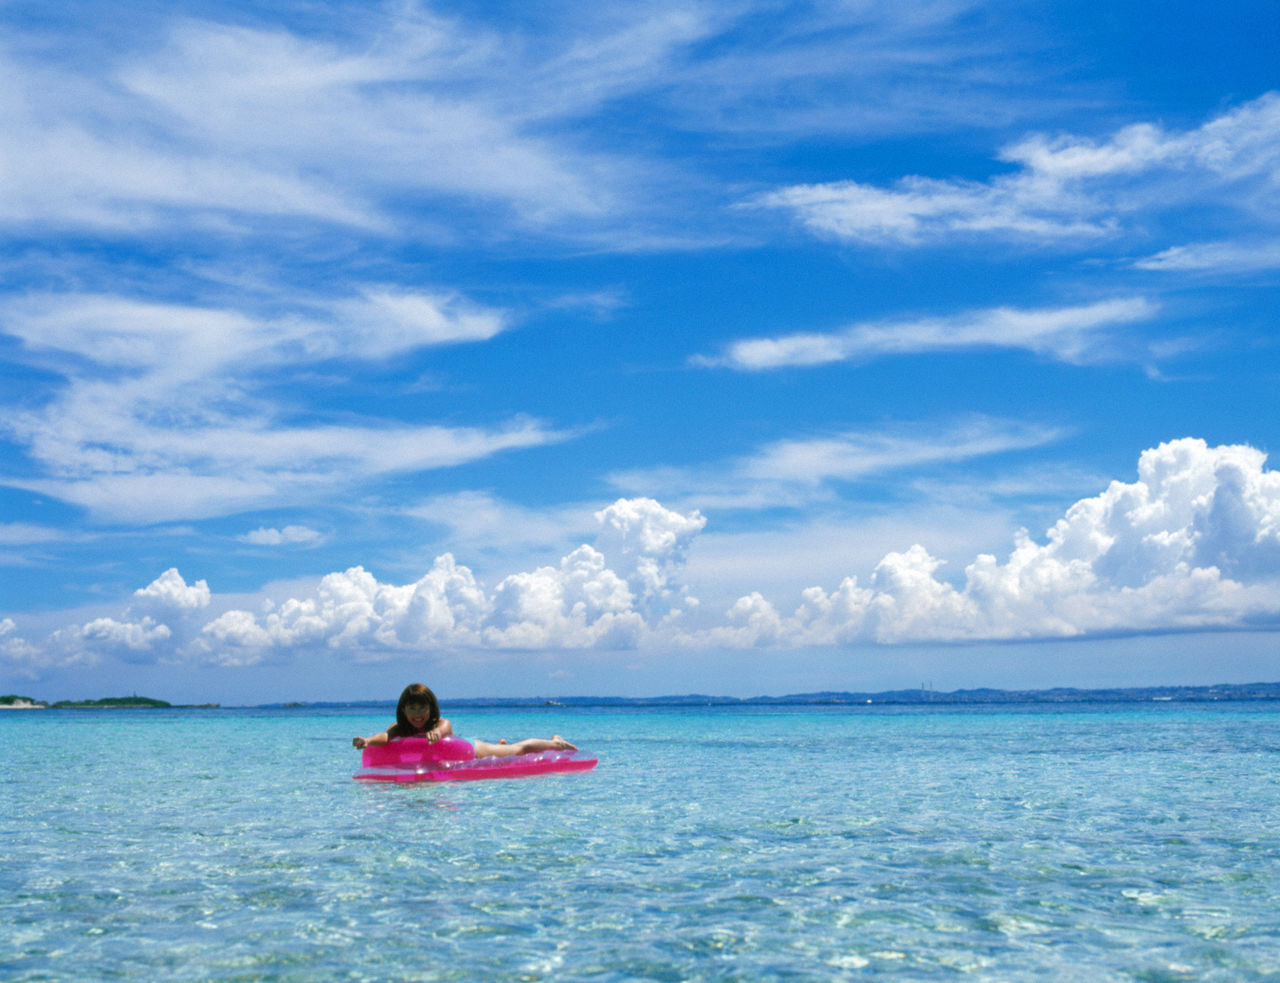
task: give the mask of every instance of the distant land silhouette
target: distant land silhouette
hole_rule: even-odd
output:
[[[1051,704],[1262,701],[1280,699],[1280,681],[1243,684],[1220,684],[1205,686],[1167,686],[1088,689],[1063,687],[1038,690],[1011,690],[984,688],[938,691],[929,687],[873,692],[826,691],[778,696],[735,697],[695,694],[646,697],[578,696],[444,699],[440,702],[447,707],[558,707],[801,706]],[[173,705],[161,700],[138,696],[85,700],[48,702],[28,697],[9,695],[0,697],[0,708],[77,709],[220,709],[218,703]],[[370,701],[342,701],[288,702],[248,705],[252,708],[276,709],[345,708],[351,707],[394,708],[395,700]]]
[[[779,696],[762,696],[743,698],[698,694],[645,697],[571,696],[554,697],[441,699],[442,707],[536,707],[553,706],[576,707],[726,706],[885,705],[1030,704],[1034,703],[1199,702],[1280,700],[1280,682],[1245,684],[1222,684],[1207,686],[1167,686],[1093,689],[1059,688],[1039,690],[967,689],[945,692],[926,687],[878,692],[827,691]],[[394,707],[396,701],[357,701],[351,702],[274,704],[268,706],[344,707],[353,706]]]

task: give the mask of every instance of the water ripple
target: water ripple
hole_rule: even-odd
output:
[[[157,980],[749,980],[772,979],[1175,980],[1280,979],[1280,784],[1277,780],[1280,712],[1114,708],[1073,712],[790,710],[557,711],[555,717],[483,710],[466,715],[477,734],[558,729],[602,758],[592,773],[455,786],[370,787],[354,782],[348,735],[381,720],[299,713],[27,715],[4,726],[0,976],[17,981],[81,978]]]

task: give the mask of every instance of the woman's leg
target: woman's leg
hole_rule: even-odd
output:
[[[578,750],[575,746],[556,734],[550,739],[542,739],[530,738],[511,744],[505,742],[495,743],[477,740],[473,742],[476,758],[492,756],[504,757],[521,755],[549,750]]]

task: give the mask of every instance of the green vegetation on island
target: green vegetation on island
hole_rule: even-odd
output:
[[[190,704],[172,704],[166,701],[137,695],[96,699],[47,701],[20,695],[0,695],[0,709],[217,709],[221,706],[216,703]]]
[[[129,697],[106,698],[95,700],[61,700],[51,704],[54,709],[80,709],[101,708],[105,709],[132,708],[171,708],[171,704],[166,701],[133,695]]]

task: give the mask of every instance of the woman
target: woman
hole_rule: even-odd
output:
[[[353,739],[353,746],[358,749],[386,744],[390,741],[410,737],[423,737],[433,743],[454,733],[449,720],[441,717],[438,701],[432,691],[423,684],[410,684],[402,693],[397,704],[396,723],[383,732],[366,738],[358,736]],[[528,738],[512,744],[503,739],[496,743],[472,741],[476,758],[496,756],[505,757],[549,750],[578,750],[575,746],[556,735],[549,739]]]

